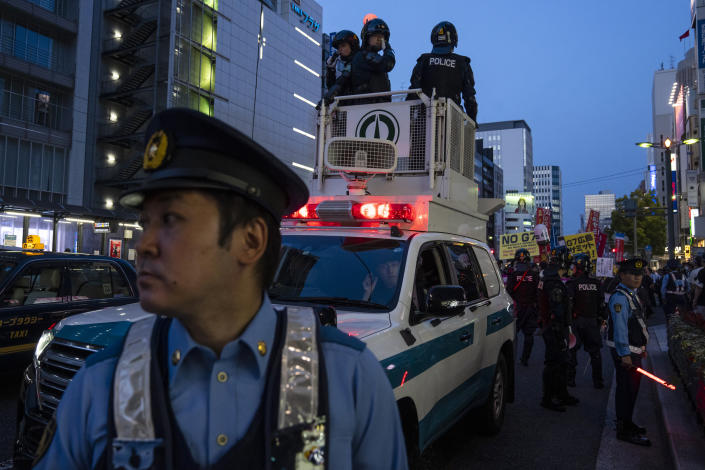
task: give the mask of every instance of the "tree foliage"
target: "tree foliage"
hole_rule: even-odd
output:
[[[617,210],[613,211],[611,228],[606,231],[610,237],[617,232],[626,234],[629,240],[625,242],[625,253],[633,253],[634,224],[633,218],[627,215],[624,210],[620,210],[628,199],[636,200],[638,205],[637,218],[637,247],[639,254],[644,255],[643,248],[647,245],[652,246],[652,255],[664,255],[667,239],[667,225],[663,207],[658,205],[654,192],[645,193],[637,190],[628,195],[616,199]]]

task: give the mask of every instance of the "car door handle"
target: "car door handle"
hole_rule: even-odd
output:
[[[461,338],[459,338],[461,342],[467,342],[472,340],[472,333],[464,333],[464,334],[459,337]]]
[[[470,310],[474,312],[478,308],[491,305],[491,300],[490,302],[489,300],[482,303],[474,305],[470,307]]]
[[[491,322],[491,325],[496,325],[501,323],[503,318],[499,317],[495,319],[494,318]]]

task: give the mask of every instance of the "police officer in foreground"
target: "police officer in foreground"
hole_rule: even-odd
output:
[[[636,292],[641,284],[645,262],[641,259],[636,258],[620,262],[618,274],[620,283],[609,301],[608,344],[615,364],[616,384],[615,400],[617,424],[617,439],[643,446],[650,446],[652,442],[645,436],[646,429],[635,424],[632,419],[635,404],[639,389],[641,376],[635,369],[641,366],[642,357],[645,357],[648,334],[643,314],[643,308]]]
[[[566,411],[565,405],[574,406],[578,404],[579,400],[568,393],[567,386],[567,379],[569,355],[569,328],[571,324],[571,315],[570,300],[561,276],[565,273],[569,258],[566,246],[560,246],[551,250],[548,263],[543,272],[542,278],[539,284],[539,307],[541,315],[542,334],[545,344],[545,356],[543,376],[543,394],[541,406],[550,410],[562,412]]]
[[[602,343],[600,333],[601,326],[606,323],[604,304],[604,296],[598,280],[591,276],[592,266],[590,258],[587,254],[582,253],[574,256],[572,263],[575,269],[574,276],[567,284],[568,293],[572,301],[573,324],[572,328],[577,340],[576,346],[570,350],[571,358],[569,364],[568,386],[576,387],[575,381],[577,364],[577,352],[581,345],[589,355],[591,361],[593,386],[597,389],[604,388],[602,369],[601,351]]]
[[[687,307],[688,301],[687,302],[688,287],[687,278],[683,272],[679,261],[675,259],[670,259],[666,265],[666,273],[663,277],[661,285],[661,295],[664,300],[664,311],[667,316],[673,314],[678,306],[681,308]]]
[[[390,31],[385,21],[379,18],[375,18],[364,24],[361,34],[362,48],[353,57],[351,65],[351,94],[362,94],[383,92],[391,90],[391,85],[387,74],[394,68],[396,61],[394,52],[389,43]],[[359,104],[383,102],[391,102],[391,96],[358,99],[345,104]]]
[[[433,28],[431,34],[432,51],[421,55],[417,60],[410,79],[410,89],[421,88],[426,95],[431,97],[434,89],[437,97],[443,97],[452,99],[461,107],[461,93],[465,103],[465,109],[468,115],[476,122],[478,108],[475,96],[475,81],[469,58],[453,52],[458,44],[458,35],[455,26],[447,21],[442,21]],[[407,99],[416,99],[410,95]]]
[[[342,30],[335,34],[331,45],[336,49],[336,53],[330,56],[326,63],[326,86],[328,90],[324,97],[324,101],[328,104],[337,96],[350,94],[350,80],[352,59],[360,49],[360,40],[356,33],[349,30]]]
[[[274,310],[266,292],[277,267],[281,241],[279,226],[282,215],[294,211],[307,201],[308,188],[287,166],[249,138],[220,121],[192,110],[174,108],[161,112],[149,123],[143,168],[147,174],[141,186],[121,196],[121,205],[139,209],[144,231],[137,245],[140,304],[149,314],[131,325],[122,345],[93,354],[70,383],[40,445],[35,463],[40,469],[112,469],[275,468],[299,469],[376,468],[406,469],[407,463],[399,416],[390,384],[374,355],[360,342],[331,327],[321,326],[311,308],[293,307],[283,311]]]
[[[523,332],[524,340],[522,354],[520,360],[521,365],[527,366],[534,342],[534,334],[538,325],[537,295],[538,281],[538,276],[531,266],[531,259],[529,251],[525,249],[518,249],[515,254],[513,272],[508,276],[507,289],[515,302],[515,312],[517,319],[516,330]]]

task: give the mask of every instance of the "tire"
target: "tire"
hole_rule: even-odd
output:
[[[496,435],[501,429],[504,419],[507,398],[508,376],[506,359],[503,354],[500,354],[497,362],[493,379],[486,403],[478,410],[478,433],[485,435]]]

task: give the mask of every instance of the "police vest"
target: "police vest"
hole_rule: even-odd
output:
[[[685,295],[685,285],[684,278],[683,274],[679,274],[678,278],[672,271],[669,275],[669,279],[667,283],[667,289],[665,293],[675,295]]]
[[[313,470],[327,468],[325,454],[328,441],[328,405],[327,382],[321,347],[319,322],[311,308],[290,308],[279,313],[272,357],[268,366],[264,397],[245,436],[209,469],[251,468]],[[109,435],[105,452],[97,468],[128,470],[162,469],[173,470],[200,468],[191,455],[171,409],[168,391],[167,346],[170,320],[155,315],[134,323],[128,332],[114,374],[112,396],[112,412],[108,422]]]
[[[569,314],[569,300],[565,286],[556,273],[551,272],[543,280],[539,282],[539,288],[540,292],[539,297],[539,304],[542,322],[546,326],[550,326],[554,328],[564,328],[568,327],[570,323]]]
[[[463,88],[463,73],[468,66],[469,60],[467,57],[451,53],[449,54],[443,54],[425,53],[418,59],[422,65],[422,74],[421,87],[423,91],[427,96],[431,97],[434,87],[436,90],[436,97],[452,98],[458,105],[461,105],[461,92]]]
[[[537,298],[538,274],[528,269],[524,271],[514,272],[511,276],[511,285],[510,294],[519,306],[524,306],[536,304]]]
[[[597,318],[601,304],[601,296],[599,288],[599,284],[597,280],[585,276],[572,280],[573,294],[573,317],[580,317]]]
[[[629,351],[635,354],[642,354],[647,343],[649,336],[643,316],[643,309],[640,300],[633,294],[622,287],[618,287],[613,295],[619,293],[623,295],[627,298],[631,314],[628,320],[628,329]],[[612,315],[610,314],[608,322],[608,339],[606,342],[607,346],[615,348],[614,337],[614,327]]]

